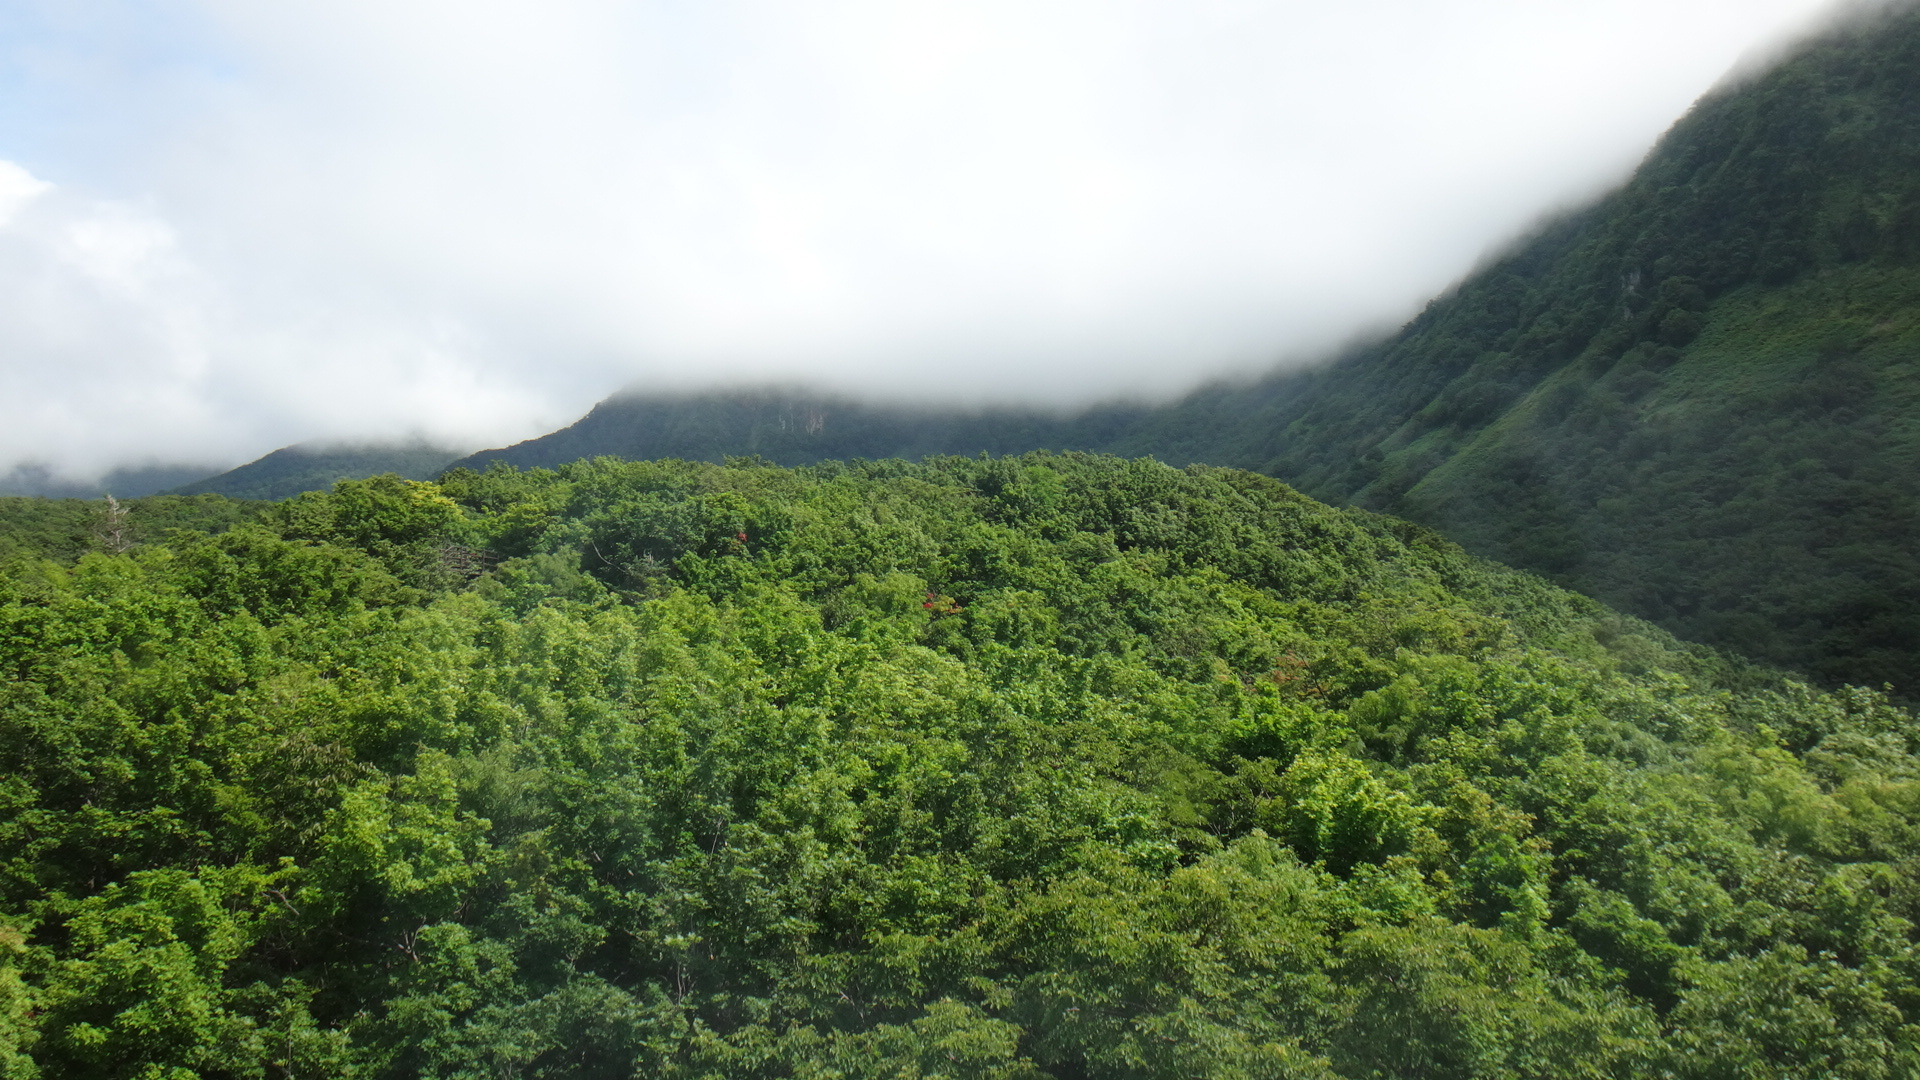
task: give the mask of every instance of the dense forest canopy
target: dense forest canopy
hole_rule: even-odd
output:
[[[457,470],[435,484],[382,476],[236,514],[203,497],[199,530],[93,531],[88,552],[10,532],[0,590],[0,1077],[29,1077],[1838,1077],[1881,1080],[1920,1072],[1920,726],[1871,690],[1826,693],[1700,648],[1536,579],[1477,560],[1418,525],[1318,504],[1259,474],[1097,456],[821,464],[584,461],[552,470]]]
[[[263,506],[216,496],[178,496],[162,495],[112,502],[75,498],[54,499],[25,496],[0,496],[0,565],[25,559],[44,558],[70,564],[89,551],[120,553],[137,546],[161,542],[174,530],[216,532],[257,517]]]

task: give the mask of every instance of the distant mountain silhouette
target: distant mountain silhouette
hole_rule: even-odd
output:
[[[361,479],[390,472],[411,479],[429,479],[443,471],[460,452],[415,441],[401,444],[297,445],[280,449],[233,470],[173,488],[172,495],[219,494],[242,499],[278,500],[312,490],[325,490],[341,479]]]
[[[718,461],[729,456],[756,456],[786,466],[838,459],[918,458],[932,454],[1017,453],[1032,449],[1082,449],[1105,445],[1131,430],[1153,411],[1145,405],[1110,405],[1068,416],[1039,409],[1004,408],[971,409],[878,404],[801,389],[756,388],[673,395],[629,393],[606,400],[575,424],[554,433],[505,448],[481,451],[455,464],[481,470],[495,460],[521,467],[551,466],[585,457],[609,455],[633,459],[671,458]]]
[[[75,482],[58,477],[45,465],[30,463],[17,466],[0,477],[0,496],[37,496],[55,498],[96,498],[110,494],[118,498],[135,498],[156,494],[207,476],[209,467],[188,465],[156,465],[118,468],[93,482]]]

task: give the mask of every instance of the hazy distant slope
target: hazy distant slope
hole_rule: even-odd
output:
[[[173,494],[222,494],[236,499],[279,500],[310,491],[326,490],[339,480],[364,478],[390,472],[414,480],[430,479],[448,467],[460,452],[423,443],[404,444],[371,444],[336,446],[289,446],[222,474],[174,489]]]
[[[62,499],[90,499],[110,494],[123,499],[152,495],[204,477],[210,471],[206,465],[148,465],[117,468],[93,482],[72,481],[59,477],[43,464],[23,463],[0,475],[0,496],[29,496]]]
[[[978,410],[933,405],[889,406],[797,389],[753,388],[694,394],[621,394],[597,405],[587,416],[565,429],[502,449],[479,451],[456,464],[479,469],[498,459],[520,467],[550,466],[606,454],[634,460],[671,459],[719,461],[728,456],[759,456],[782,466],[804,465],[826,460],[916,458],[931,454],[1018,453],[1033,449],[1080,449],[1100,446],[1120,438],[1151,411],[1141,406],[1107,406],[1069,417],[1038,409],[1005,408]]]

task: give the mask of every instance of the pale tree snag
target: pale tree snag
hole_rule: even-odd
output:
[[[128,520],[129,510],[108,493],[105,497],[107,507],[104,516],[96,527],[95,536],[101,548],[109,554],[123,554],[133,545]]]

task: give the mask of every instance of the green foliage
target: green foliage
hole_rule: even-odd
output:
[[[428,585],[461,568],[444,557],[457,538],[461,517],[458,508],[432,484],[387,474],[365,480],[342,480],[329,492],[308,492],[273,507],[267,515],[272,528],[286,539],[329,544],[366,553],[405,581]]]
[[[0,1076],[8,1080],[29,1080],[39,1075],[39,1069],[27,1051],[32,1049],[37,1026],[33,1021],[34,998],[18,969],[19,958],[24,951],[24,935],[14,927],[0,924]]]
[[[213,495],[185,496],[163,495],[120,501],[123,511],[121,544],[109,545],[106,533],[110,511],[106,500],[60,499],[0,496],[0,565],[27,559],[48,559],[69,564],[85,553],[115,546],[122,550],[163,541],[172,530],[217,532],[250,520],[260,511],[257,506]]]
[[[1531,578],[1476,561],[1417,525],[1322,506],[1253,473],[1080,455],[777,467],[601,459],[530,472],[456,470],[439,485],[378,477],[291,499],[240,527],[59,562],[17,562],[0,584],[0,1077],[1220,1077],[1905,1076],[1916,1068],[1920,727],[1879,693],[1824,693],[1708,653]]]

